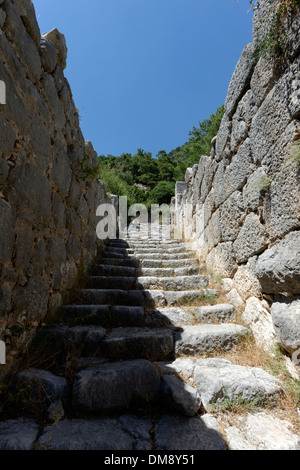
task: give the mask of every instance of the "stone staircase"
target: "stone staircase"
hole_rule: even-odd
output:
[[[28,387],[27,398],[32,410],[36,407],[46,412],[48,422],[25,421],[20,418],[0,423],[0,448],[42,448],[58,450],[92,449],[105,450],[221,450],[228,448],[226,442],[220,433],[215,415],[211,414],[215,406],[229,401],[248,400],[272,400],[280,391],[280,385],[276,379],[260,369],[240,366],[220,358],[220,353],[237,347],[249,334],[248,329],[237,323],[234,307],[229,304],[218,303],[218,290],[211,288],[211,277],[204,274],[204,267],[200,266],[194,254],[185,243],[172,240],[166,241],[117,240],[110,243],[99,263],[91,267],[86,287],[79,291],[75,304],[64,306],[64,324],[42,329],[33,344],[39,353],[42,367],[25,370],[16,377],[14,387],[19,390]],[[44,350],[49,356],[51,361],[43,360]]]

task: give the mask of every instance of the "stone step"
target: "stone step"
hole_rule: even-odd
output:
[[[117,253],[108,249],[104,252],[103,258],[109,258],[122,260],[125,259],[130,259],[133,257],[125,253]]]
[[[57,351],[60,362],[64,361],[65,357],[70,353],[74,356],[78,357],[82,356],[91,357],[101,357],[102,353],[102,341],[107,331],[102,327],[94,325],[83,325],[72,326],[66,325],[50,328],[45,328],[41,329],[35,339],[37,341],[41,344],[47,345],[49,352],[51,349],[51,354],[55,355],[55,351]]]
[[[171,248],[167,247],[160,247],[154,246],[150,247],[148,246],[135,248],[117,247],[113,247],[110,245],[107,249],[108,252],[119,254],[128,255],[137,254],[160,253],[165,254],[163,253],[169,254],[180,253],[189,251],[187,247],[187,246]]]
[[[184,260],[194,258],[194,253],[192,252],[185,252],[169,254],[165,253],[159,253],[155,252],[149,253],[136,253],[135,251],[134,257],[138,259],[149,260],[156,260],[154,259],[161,260]]]
[[[92,265],[90,269],[89,274],[92,276],[112,276],[137,277],[137,268],[128,266],[108,265],[104,265],[98,264],[100,265]]]
[[[149,290],[129,290],[129,291],[113,289],[83,289],[81,298],[83,305],[115,305],[142,306],[152,308],[164,306],[187,306],[215,301],[218,295],[218,291],[211,289],[207,289],[175,292],[173,291]]]
[[[102,351],[103,355],[111,360],[146,359],[152,361],[162,361],[169,358],[172,358],[174,354],[174,338],[172,333],[169,329],[131,328],[118,328],[110,331],[102,341]]]
[[[132,326],[133,327],[145,326],[145,314],[144,307],[139,307],[117,306],[113,307],[106,305],[99,306],[95,305],[73,305],[64,307],[64,320],[73,326],[78,325],[95,325],[107,328],[126,327]]]
[[[39,426],[32,420],[12,420],[0,422],[0,450],[32,450],[36,447],[42,450],[55,451],[123,451],[153,451],[153,455],[157,451],[183,451],[187,450],[198,451],[217,450],[226,451],[226,444],[219,432],[217,420],[211,415],[192,417],[175,417],[171,415],[164,415],[155,420],[154,425],[151,418],[125,414],[110,418],[78,419],[66,419],[58,423],[46,426],[39,434]],[[116,464],[115,456],[121,463],[123,458],[126,463],[131,462],[130,465],[134,468],[136,460],[127,460],[131,458],[138,459],[133,453],[129,456],[116,456],[111,454],[106,457],[112,465]]]
[[[181,246],[172,248],[166,247],[159,247],[155,246],[151,247],[146,246],[146,247],[137,248],[137,247],[128,250],[128,253],[143,254],[155,253],[159,253],[174,254],[187,252],[192,253],[188,248],[187,246]]]
[[[239,404],[243,403],[264,406],[265,403],[272,403],[278,393],[280,393],[282,385],[279,380],[272,375],[259,368],[238,365],[224,359],[218,358],[197,358],[190,356],[179,358],[172,362],[167,362],[157,364],[161,374],[165,373],[169,375],[176,374],[190,379],[198,390],[203,405],[206,410],[216,409],[216,406],[226,406],[226,403],[233,404]]]
[[[139,260],[133,259],[127,258],[129,259],[125,259],[111,258],[103,256],[100,261],[101,261],[101,265],[112,266],[119,266],[132,267],[136,267],[136,268],[141,265],[140,264]],[[92,266],[93,270],[94,266],[98,266],[97,264]]]
[[[164,290],[173,290],[180,291],[192,289],[202,289],[208,286],[209,280],[209,276],[196,275],[198,276],[165,277],[141,277],[137,278],[133,277],[107,276],[94,276],[90,277],[86,285],[87,289],[110,289],[133,290],[149,290],[153,289]]]
[[[174,259],[170,260],[164,259],[166,260],[154,259],[142,259],[136,260],[139,264],[140,267],[151,268],[172,268],[177,269],[175,268],[190,267],[195,267],[199,266],[198,262],[196,259],[192,258],[187,258],[189,259]]]
[[[163,239],[155,240],[150,238],[145,240],[141,240],[127,239],[126,242],[129,246],[152,245],[158,246],[161,245],[165,245],[172,246],[183,245],[187,243],[182,240],[173,240],[175,239],[167,240],[161,240]]]
[[[229,351],[235,346],[244,338],[249,334],[249,330],[243,326],[234,324],[224,324],[219,325],[211,324],[190,325],[182,326],[180,330],[175,336],[175,353],[177,357],[184,355],[189,356],[205,354],[212,354],[221,351]]]
[[[206,323],[215,323],[220,322],[227,323],[235,320],[235,307],[229,304],[217,304],[217,305],[197,307],[173,308],[166,308],[148,309],[145,311],[146,319],[145,318],[146,324],[150,325],[153,327],[167,324],[170,327],[179,327],[183,325],[199,323],[199,322]]]
[[[204,266],[195,266],[179,268],[137,268],[125,266],[103,265],[92,265],[89,274],[92,276],[103,276],[146,277],[166,277],[189,276],[193,276],[198,275],[204,270]]]
[[[99,412],[106,413],[124,409],[142,407],[154,402],[158,399],[160,390],[160,377],[156,368],[152,363],[146,360],[140,359],[138,360],[117,362],[105,364],[95,367],[86,369],[75,375],[73,386],[72,401],[72,409],[75,411],[91,412],[95,413]]]

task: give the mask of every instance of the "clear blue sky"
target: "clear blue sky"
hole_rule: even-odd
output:
[[[41,0],[33,0],[42,33],[57,27],[66,37],[69,51],[66,75],[71,85],[75,102],[82,118],[81,125],[85,138],[91,140],[98,154],[119,155],[124,152],[135,153],[137,148],[142,148],[155,154],[162,149],[170,151],[188,140],[188,132],[201,121],[206,118],[224,103],[230,79],[244,46],[251,41],[252,29],[252,14],[247,12],[249,8],[249,0],[239,0],[238,5],[232,0]]]

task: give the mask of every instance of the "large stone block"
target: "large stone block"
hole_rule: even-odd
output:
[[[25,315],[28,322],[35,322],[44,319],[47,312],[48,299],[49,293],[49,289],[44,280],[40,277],[36,276],[36,277],[31,278],[25,288],[24,288],[17,294],[15,296],[13,300],[13,307],[15,312],[21,313]]]
[[[248,178],[247,183],[244,187],[243,192],[243,198],[245,209],[249,212],[258,210],[256,209],[264,204],[265,197],[271,183],[271,181],[268,177],[263,167],[259,168]]]
[[[33,116],[31,121],[30,130],[30,140],[33,152],[35,154],[38,165],[43,169],[48,168],[50,162],[50,158],[52,151],[50,134],[47,128],[38,116]]]
[[[14,129],[5,121],[2,114],[0,114],[0,133],[1,151],[4,156],[9,157],[11,154],[13,150],[16,139],[16,133]]]
[[[225,112],[228,116],[232,116],[235,111],[238,104],[245,91],[249,87],[252,74],[257,61],[255,55],[256,47],[254,43],[249,43],[244,49],[237,65],[233,74],[229,87],[228,92],[225,103]]]
[[[230,145],[233,152],[237,149],[238,145],[247,137],[248,133],[249,127],[253,118],[257,111],[257,107],[254,100],[253,94],[250,89],[243,97],[239,103],[236,111],[233,117],[232,122],[232,129]]]
[[[33,83],[37,83],[41,76],[41,62],[36,45],[33,40],[26,31],[17,9],[13,3],[9,0],[6,0],[3,6],[3,8],[6,14],[5,31],[8,39],[12,41],[13,47],[25,70],[26,70],[27,76],[31,79]]]
[[[234,255],[234,251],[232,246],[232,242],[228,242],[226,243],[221,243],[211,251],[207,257],[206,261],[206,265],[209,270],[210,271],[225,277],[232,277],[237,269],[237,265],[236,260]]]
[[[28,33],[36,44],[38,49],[39,45],[41,35],[39,26],[37,20],[34,7],[32,0],[12,0],[16,7]]]
[[[261,287],[259,282],[255,274],[256,261],[256,257],[250,258],[246,265],[239,266],[235,274],[234,279],[234,286],[241,297],[245,301],[250,297],[257,297],[257,298],[261,297]]]
[[[259,256],[256,266],[256,274],[261,284],[263,293],[273,294],[284,293],[300,294],[300,232],[296,231],[289,234],[282,240]]]
[[[236,259],[238,263],[242,263],[247,261],[251,257],[260,253],[267,247],[267,238],[264,226],[262,225],[258,216],[251,212],[247,217],[242,228],[237,237],[233,245],[234,250]]]
[[[244,210],[242,194],[238,190],[231,195],[221,207],[221,217],[220,221],[221,229],[221,235],[222,241],[235,241],[235,240],[239,233],[244,219]]]
[[[252,152],[256,157],[257,161],[261,162],[292,120],[298,116],[300,111],[300,83],[299,79],[300,67],[300,59],[296,59],[294,63],[289,67],[279,80],[276,85],[267,96],[253,119],[250,134],[251,146]]]
[[[256,297],[252,297],[247,300],[245,310],[242,316],[242,320],[250,327],[255,339],[257,345],[261,348],[271,353],[274,349],[275,341],[275,334],[271,314],[270,314],[268,305],[266,301],[261,301]]]
[[[40,54],[43,67],[46,72],[51,73],[55,70],[57,63],[57,53],[54,45],[51,41],[47,39],[42,37],[40,41]]]
[[[275,81],[273,75],[273,69],[271,63],[265,59],[266,58],[261,57],[258,62],[255,68],[251,81],[251,89],[253,93],[256,105],[259,106],[261,105],[267,95],[275,85]]]
[[[43,38],[45,38],[51,41],[54,45],[56,49],[57,54],[58,64],[63,70],[66,68],[67,54],[67,46],[65,36],[61,33],[56,29],[56,28],[45,34],[43,34]]]
[[[254,169],[252,166],[252,161],[250,143],[250,139],[247,139],[240,147],[236,155],[234,155],[230,164],[226,169],[224,179],[225,177],[225,192],[227,197],[231,195],[234,191],[242,189],[246,183],[248,177]]]
[[[8,196],[11,203],[12,204],[20,207],[20,212],[28,214],[33,220],[43,222],[49,225],[49,219],[51,215],[51,196],[52,190],[49,182],[47,178],[36,166],[31,163],[26,163],[17,167],[11,171],[9,177],[10,187]]]
[[[280,301],[273,303],[271,311],[276,334],[279,344],[290,354],[292,354],[300,349],[300,303],[299,299],[287,300]]]
[[[216,151],[217,159],[220,160],[223,155],[223,153],[227,144],[230,140],[232,125],[231,121],[226,114],[225,114],[222,119],[220,127],[217,135],[215,147]]]
[[[64,151],[63,147],[59,144],[57,144],[54,149],[54,158],[52,164],[52,169],[51,174],[53,181],[58,188],[64,196],[67,196],[69,191],[72,177],[72,172],[67,152]]]
[[[14,232],[15,218],[13,208],[4,200],[0,198],[0,224],[1,228],[0,245],[0,264],[3,264],[11,260],[13,252],[15,241],[15,230]]]
[[[226,196],[225,183],[225,167],[224,162],[225,161],[221,160],[218,167],[216,172],[215,175],[213,183],[214,195],[215,203],[216,207],[218,207],[226,200],[227,194]]]
[[[268,193],[265,204],[264,216],[265,218],[266,228],[272,239],[281,237],[290,231],[300,227],[300,169],[297,163],[290,162],[285,164],[285,165],[272,181]]]

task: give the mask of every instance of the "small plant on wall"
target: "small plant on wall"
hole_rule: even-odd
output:
[[[300,0],[283,0],[279,3],[275,0],[270,0],[270,4],[274,3],[273,8],[270,8],[266,18],[260,20],[261,22],[265,21],[266,24],[264,33],[260,39],[258,44],[259,56],[262,56],[268,60],[275,62],[277,66],[282,61],[287,50],[288,42],[288,31],[297,9],[300,4]],[[250,0],[250,3],[253,10],[259,9],[261,5],[261,1]]]

